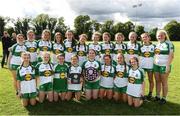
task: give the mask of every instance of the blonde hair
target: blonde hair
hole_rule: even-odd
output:
[[[138,36],[136,32],[130,32],[128,37],[130,38],[130,36],[134,34],[136,37],[137,39]]]
[[[165,30],[161,29],[162,30],[158,30],[156,33],[156,37],[157,39],[157,35],[160,33],[163,33],[165,36],[165,40],[170,40],[169,36]]]
[[[48,40],[49,42],[51,39],[51,33],[49,29],[44,29],[42,33],[42,37],[43,37],[45,33],[49,33],[49,37],[50,36]]]
[[[86,34],[81,34],[79,37],[79,38],[82,37],[86,38],[87,41],[88,37]]]
[[[28,30],[27,32],[27,36],[29,33],[33,33],[34,35],[34,31],[32,30]]]
[[[94,38],[96,35],[99,36],[99,40],[101,36],[101,33],[97,32],[94,32],[92,36],[92,40],[94,40]]]
[[[123,40],[125,39],[124,35],[121,33],[116,33],[115,36],[115,41],[117,37],[120,36],[124,39]]]

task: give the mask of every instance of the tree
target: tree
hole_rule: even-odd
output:
[[[144,26],[140,25],[137,25],[135,28],[135,32],[136,32],[139,38],[140,38],[140,35],[145,32],[144,30]]]
[[[60,32],[63,36],[64,39],[65,34],[68,29],[71,29],[64,24],[64,19],[65,18],[61,17],[57,19],[57,23],[55,27],[55,32]]]
[[[175,41],[179,41],[180,39],[180,23],[176,22],[178,21],[173,20],[171,21],[167,24],[164,26],[164,28],[167,32],[171,40]]]
[[[131,21],[126,22],[124,23],[125,27],[125,31],[126,30],[124,34],[125,38],[125,40],[128,40],[128,36],[130,32],[134,31],[135,26],[134,25]]]
[[[123,33],[123,35],[126,31],[125,28],[125,24],[121,22],[119,22],[113,26],[113,33],[115,34],[119,32]]]
[[[74,24],[76,37],[81,34],[83,34],[83,33],[88,35],[88,39],[89,37],[90,39],[93,32],[93,23],[89,16],[87,15],[80,15],[76,17],[74,21]]]
[[[29,24],[31,20],[30,18],[24,18],[22,19],[18,18],[17,21],[15,21],[13,22],[15,27],[15,29],[14,29],[16,33],[21,33],[25,36],[27,32],[30,28]]]
[[[109,32],[111,36],[111,39],[113,42],[114,38],[114,34],[113,29],[114,21],[112,20],[107,20],[103,23],[105,24],[102,24],[101,29],[101,33],[108,32]]]
[[[151,41],[156,41],[156,33],[158,29],[157,27],[155,28],[150,29],[149,34],[151,38]]]

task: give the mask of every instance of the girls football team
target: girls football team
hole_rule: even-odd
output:
[[[111,36],[108,32],[102,33],[102,39],[103,41],[100,45],[101,34],[97,32],[93,33],[92,38],[93,42],[87,45],[88,36],[82,33],[79,37],[79,43],[74,36],[73,31],[69,30],[64,34],[66,38],[64,41],[61,33],[57,32],[54,37],[54,41],[51,41],[51,32],[46,28],[42,33],[42,38],[38,41],[36,41],[34,32],[30,29],[27,33],[27,39],[25,42],[25,37],[21,34],[17,34],[17,44],[14,44],[10,49],[9,47],[10,55],[8,61],[8,65],[13,77],[13,84],[17,94],[22,100],[23,106],[27,106],[28,104],[35,105],[37,100],[41,103],[46,99],[50,102],[61,100],[69,100],[73,99],[80,100],[83,91],[87,100],[94,99],[106,99],[126,102],[131,106],[138,107],[142,105],[145,94],[145,72],[147,72],[149,83],[149,92],[146,98],[151,100],[154,86],[156,85],[156,92],[155,101],[157,101],[161,104],[165,104],[168,91],[168,77],[171,70],[171,64],[173,59],[174,47],[165,30],[158,30],[156,35],[158,42],[156,45],[152,44],[151,39],[148,33],[141,34],[141,44],[137,42],[138,35],[134,32],[129,32],[129,42],[125,43],[124,41],[125,37],[122,33],[117,33],[115,36],[115,42],[111,42]],[[155,77],[155,84],[154,83],[153,73]],[[162,97],[160,96],[162,89]]]

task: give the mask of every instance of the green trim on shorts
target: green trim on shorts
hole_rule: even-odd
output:
[[[95,82],[91,82],[85,81],[85,89],[99,89],[100,87],[99,82],[101,81],[99,80]]]
[[[159,72],[161,74],[165,74],[166,72],[166,66],[161,66],[154,64],[154,72]],[[170,66],[170,73],[171,71],[171,64]]]
[[[68,92],[81,92],[81,90],[68,90]]]
[[[32,92],[34,93],[25,93],[21,95],[21,98],[24,99],[35,99],[37,96],[37,92]]]
[[[113,91],[113,86],[112,88],[108,88],[106,87],[100,86],[100,89],[111,90],[112,89]]]
[[[10,64],[10,69],[13,70],[17,70],[17,68],[21,65]]]
[[[146,72],[153,72],[155,70],[151,69],[144,68],[142,69]]]
[[[140,99],[142,97],[137,97],[127,94],[127,95],[132,97],[136,99]]]
[[[120,88],[115,85],[114,86],[114,91],[120,93],[126,94],[127,88],[127,86],[123,87]]]
[[[39,86],[39,91],[47,92],[52,91],[53,91],[53,86],[52,82],[48,82],[50,83],[46,83],[44,84]]]

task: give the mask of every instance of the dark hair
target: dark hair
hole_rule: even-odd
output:
[[[136,61],[138,66],[139,66],[139,61],[137,57],[133,57],[131,58],[130,58],[129,62],[131,65],[131,60],[134,59]]]
[[[66,34],[69,32],[71,32],[73,34],[71,47],[73,48],[76,44],[76,42],[73,31],[72,30],[68,30],[67,29]],[[67,36],[66,35],[66,37],[67,37]]]
[[[60,44],[63,44],[63,38],[61,33],[60,32],[56,32],[54,38],[54,42],[57,43],[56,38],[57,35],[61,35],[59,36],[61,37]]]

